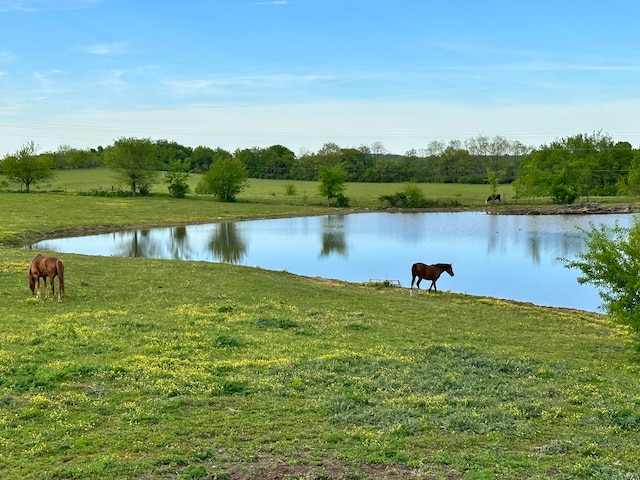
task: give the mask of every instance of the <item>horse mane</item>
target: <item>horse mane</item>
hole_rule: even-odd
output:
[[[437,263],[433,265],[442,268],[447,268],[451,266],[451,264],[447,263]]]

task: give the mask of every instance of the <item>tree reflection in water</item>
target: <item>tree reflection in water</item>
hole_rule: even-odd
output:
[[[219,222],[216,226],[209,241],[208,246],[209,250],[213,253],[216,258],[225,263],[237,264],[242,262],[246,255],[246,244],[242,236],[238,231],[235,222]]]
[[[187,226],[176,226],[171,231],[170,245],[168,247],[170,251],[171,258],[176,259],[189,259],[191,256],[191,247],[188,240],[187,230]]]
[[[347,257],[347,243],[345,237],[345,215],[329,215],[322,218],[322,248],[320,254],[321,257],[326,257],[335,252],[343,257]]]
[[[121,240],[114,242],[117,246],[115,254],[117,256],[152,258],[156,257],[158,252],[162,251],[161,247],[157,242],[153,241],[149,230],[135,230],[137,231],[117,232],[113,234],[115,239],[119,238]]]

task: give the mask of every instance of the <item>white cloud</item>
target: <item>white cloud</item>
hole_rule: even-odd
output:
[[[127,42],[120,41],[122,42],[102,43],[86,45],[78,47],[78,50],[88,54],[101,56],[112,55],[117,55],[129,53],[128,45]]]
[[[329,75],[312,74],[304,75],[276,74],[278,75],[271,75],[243,76],[187,80],[168,80],[164,83],[180,95],[200,94],[209,90],[214,90],[229,89],[229,91],[239,88],[244,89],[249,88],[254,89],[254,93],[266,89],[289,89],[293,88],[297,85],[307,84],[311,82],[336,81],[336,77]]]
[[[104,0],[0,0],[0,13],[19,12],[26,12],[30,13],[43,11],[62,10],[71,10],[89,8],[101,3]]]

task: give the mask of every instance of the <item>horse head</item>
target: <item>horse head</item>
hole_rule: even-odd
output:
[[[445,270],[449,275],[453,277],[454,275],[453,269],[452,268],[452,264],[448,264],[446,269]]]

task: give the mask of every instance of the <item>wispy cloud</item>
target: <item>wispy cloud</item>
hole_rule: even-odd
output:
[[[289,0],[274,0],[270,1],[262,1],[254,2],[251,4],[256,5],[284,5],[289,4]]]
[[[129,47],[128,43],[120,41],[122,42],[104,43],[86,45],[78,47],[78,50],[88,54],[101,56],[114,55],[119,55],[129,53]]]
[[[196,94],[211,90],[236,87],[241,88],[274,88],[287,86],[288,87],[299,84],[305,84],[313,82],[335,81],[336,77],[329,75],[314,74],[300,75],[280,74],[276,75],[241,76],[205,79],[183,80],[175,80],[167,81],[166,84],[175,90],[178,94]]]
[[[103,0],[0,0],[0,13],[21,12],[36,12],[58,10],[71,10],[89,8],[102,3]]]

